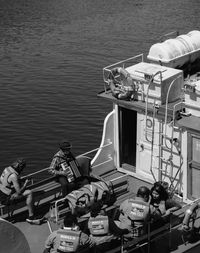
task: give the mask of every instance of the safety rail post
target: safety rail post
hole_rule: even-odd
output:
[[[172,244],[171,246],[172,236],[172,213],[170,213],[169,216],[169,242],[168,243],[169,249],[170,251]]]
[[[147,230],[148,234],[148,238],[147,236],[148,240],[148,246],[147,244],[148,249],[148,253],[150,253],[150,248],[151,238],[150,234],[151,232],[151,228],[150,230],[151,226],[151,224],[152,223],[148,222],[148,232]]]
[[[154,101],[154,105],[153,103],[154,108],[153,113],[153,120],[152,133],[151,148],[151,156],[150,167],[150,171],[153,177],[155,182],[156,182],[156,180],[155,176],[153,172],[153,167],[152,169],[153,165],[153,159],[154,155],[153,157],[154,147],[154,137],[155,121],[155,99]],[[147,128],[147,124],[146,122],[146,126]]]
[[[124,253],[124,236],[122,234],[121,239],[121,245],[120,252],[123,253]]]

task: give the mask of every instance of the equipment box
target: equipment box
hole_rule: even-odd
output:
[[[138,100],[146,100],[147,94],[148,92],[148,102],[154,102],[154,99],[157,104],[166,104],[167,93],[168,95],[168,103],[174,102],[180,98],[182,93],[183,83],[183,71],[181,70],[171,68],[150,63],[142,62],[131,66],[126,69],[130,74],[133,79],[139,87],[139,91]],[[149,92],[147,91],[149,86]],[[152,83],[151,81],[152,78]],[[170,87],[171,84],[171,89]],[[169,95],[168,93],[169,90]]]
[[[189,80],[190,81],[186,80],[185,83],[185,97],[186,111],[187,113],[191,113],[194,116],[200,117],[200,83],[199,76],[198,78]]]

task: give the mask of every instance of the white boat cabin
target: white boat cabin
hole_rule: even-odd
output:
[[[100,170],[107,170],[112,168],[117,168],[117,170],[150,183],[161,180],[168,183],[171,191],[177,195],[181,201],[188,203],[200,197],[200,83],[200,39],[200,31],[193,31],[185,35],[179,36],[154,45],[150,49],[147,58],[142,54],[103,68],[104,90],[97,96],[109,100],[113,103],[113,110],[105,119],[103,136],[101,145],[102,149],[97,153],[93,160],[93,166],[103,159],[105,162]],[[121,91],[126,95],[122,98],[118,95]],[[114,92],[112,86],[114,86]]]

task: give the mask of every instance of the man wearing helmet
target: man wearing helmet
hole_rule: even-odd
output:
[[[28,179],[27,178],[23,185],[21,185],[20,180],[20,175],[23,170],[26,166],[26,162],[23,158],[19,158],[11,165],[5,168],[2,173],[0,179],[0,200],[2,204],[7,204],[10,202],[17,202],[25,198],[26,199],[26,203],[28,210],[29,216],[26,220],[28,221],[26,222],[31,222],[34,220],[33,207],[33,200],[32,191],[27,189],[26,188],[28,183]]]

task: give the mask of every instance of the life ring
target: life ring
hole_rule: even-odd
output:
[[[122,99],[121,100],[125,99],[129,99],[133,98],[134,93],[136,89],[135,90],[135,85],[132,78],[131,77],[129,72],[125,69],[121,67],[116,67],[118,68],[113,68],[110,73],[108,78],[109,82],[110,89],[112,93],[112,95],[118,99]]]
[[[191,218],[193,219],[193,223],[192,225],[193,227],[196,216],[196,210],[200,207],[199,204],[200,203],[195,202],[197,203],[193,203],[185,212],[185,214],[182,224],[182,230],[186,231],[190,231],[192,229],[189,225],[190,219]]]

